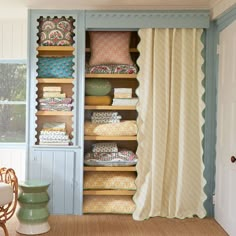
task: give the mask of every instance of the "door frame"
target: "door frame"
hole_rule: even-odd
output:
[[[236,18],[236,4],[230,8],[218,17],[212,21],[211,20],[210,26],[206,31],[204,43],[205,43],[205,62],[203,70],[205,71],[205,78],[204,82],[205,92],[203,99],[205,103],[205,110],[203,114],[205,119],[205,123],[202,129],[204,133],[204,138],[202,143],[204,152],[203,157],[203,161],[205,166],[204,175],[207,182],[204,188],[207,198],[204,204],[205,208],[207,212],[207,216],[214,217],[214,205],[215,183],[216,161],[216,139],[217,117],[217,100],[218,72],[219,58],[217,52],[217,46],[219,42],[219,36],[220,32],[232,23]]]

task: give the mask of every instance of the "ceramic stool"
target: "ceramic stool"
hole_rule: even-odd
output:
[[[49,212],[47,206],[49,200],[49,196],[47,192],[48,186],[49,188],[49,183],[35,180],[29,180],[31,181],[20,182],[19,185],[21,192],[19,196],[18,200],[20,207],[17,213],[17,217],[19,221],[19,224],[17,228],[17,232],[28,235],[41,234],[48,232],[50,229],[48,222]]]

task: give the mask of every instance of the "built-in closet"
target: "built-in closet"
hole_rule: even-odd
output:
[[[138,102],[142,102],[135,92],[138,87],[137,75],[139,70],[138,61],[139,56],[138,45],[140,41],[138,33],[139,28],[192,27],[208,28],[209,16],[207,11],[181,11],[177,12],[161,11],[87,11],[75,10],[71,11],[45,10],[29,10],[29,105],[29,139],[28,178],[45,180],[50,182],[49,193],[50,197],[49,208],[52,214],[116,213],[127,213],[132,214],[136,206],[132,199],[136,189],[135,180],[137,175],[135,165],[139,158],[136,153],[139,143],[137,142],[138,128],[136,122],[138,115],[136,108]],[[126,61],[101,61],[105,51],[112,51],[115,59],[119,58],[116,45],[111,49],[106,35],[122,35],[122,40],[126,40]],[[97,33],[104,41],[101,49],[96,46]],[[118,207],[122,205],[125,210]]]

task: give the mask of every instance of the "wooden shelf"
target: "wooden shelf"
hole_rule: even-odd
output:
[[[73,113],[70,111],[39,111],[35,114],[38,116],[73,116]]]
[[[107,106],[95,105],[93,106],[89,105],[85,105],[85,110],[136,110],[136,107],[134,106]]]
[[[74,47],[72,46],[41,46],[37,47],[37,50],[40,51],[61,51],[59,52],[66,51],[74,51]]]
[[[59,84],[58,83],[62,84],[69,83],[73,83],[74,79],[72,78],[37,78],[38,83],[55,83]]]
[[[136,191],[132,190],[84,190],[83,193],[83,195],[130,195],[130,196],[134,195]]]
[[[138,53],[139,52],[137,48],[131,48],[130,47],[129,52],[134,53]],[[86,51],[87,52],[91,52],[91,49],[90,48],[86,48],[85,52]]]
[[[74,47],[70,46],[39,46],[38,48],[37,46],[38,55],[39,57],[52,56],[60,57],[65,56],[71,56],[73,55]]]
[[[137,140],[137,136],[84,136],[84,140],[118,140],[116,141],[120,140],[129,141],[135,140],[133,141]]]
[[[124,79],[135,79],[137,78],[137,74],[85,74],[85,77],[88,78],[108,78],[106,79],[110,78],[113,79],[111,78]]]
[[[124,172],[126,171],[131,172],[136,171],[136,167],[134,166],[121,166],[117,167],[105,166],[84,166],[84,171],[123,171],[121,172],[125,171]]]

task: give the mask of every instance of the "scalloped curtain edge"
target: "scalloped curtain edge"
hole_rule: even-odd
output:
[[[201,147],[199,151],[201,155],[200,165],[199,180],[202,188],[197,197],[197,204],[194,210],[178,210],[177,207],[170,213],[169,209],[162,210],[166,207],[161,203],[165,200],[162,199],[163,190],[165,181],[166,180],[162,179],[163,183],[155,184],[155,179],[157,170],[152,167],[156,165],[153,161],[153,158],[158,163],[157,148],[151,148],[155,150],[151,154],[144,149],[148,147],[148,136],[150,136],[152,142],[155,137],[154,136],[159,134],[147,133],[148,127],[148,123],[145,114],[148,111],[143,106],[147,106],[148,102],[143,100],[150,99],[155,92],[153,86],[148,87],[145,83],[148,78],[147,74],[148,64],[152,63],[147,61],[145,53],[149,50],[152,51],[149,47],[147,39],[149,37],[154,38],[154,29],[139,29],[140,43],[138,49],[140,53],[140,57],[138,59],[138,64],[140,68],[137,79],[139,83],[139,87],[136,91],[140,101],[137,105],[137,110],[139,115],[137,119],[138,127],[138,148],[137,153],[139,161],[136,167],[138,175],[135,183],[137,187],[137,191],[133,198],[136,205],[136,208],[133,214],[133,218],[136,220],[142,220],[150,218],[150,217],[159,216],[170,218],[179,218],[181,219],[196,216],[202,218],[206,216],[206,212],[203,205],[207,197],[203,190],[206,183],[206,181],[203,175],[204,170],[202,142],[204,135],[202,129],[205,122],[203,115],[202,115],[205,108],[205,104],[202,99],[205,89],[202,84],[205,76],[202,70],[202,66],[204,63],[204,59],[202,56],[202,52],[204,48],[201,38],[203,31],[202,29],[192,29],[198,32],[196,41],[197,47],[197,53],[198,85],[197,89],[198,97],[198,104],[196,104],[199,108],[199,125],[201,129],[199,140]],[[152,105],[151,110],[153,106],[158,105],[158,101],[151,101],[150,104]],[[169,202],[168,205],[179,205],[175,202]],[[180,197],[178,201],[182,201],[185,199]],[[174,29],[177,30],[184,30],[182,29]],[[151,68],[151,73],[154,71]],[[155,82],[151,81],[152,85]],[[148,89],[154,91],[147,91]],[[151,96],[144,96],[147,94]]]

